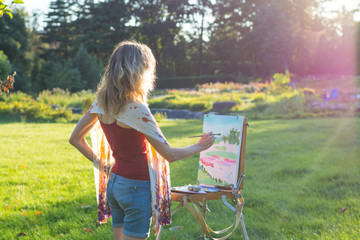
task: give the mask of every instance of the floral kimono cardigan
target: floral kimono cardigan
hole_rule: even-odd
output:
[[[149,171],[151,191],[152,200],[151,202],[152,208],[153,226],[154,234],[157,234],[161,225],[167,225],[171,223],[171,212],[170,210],[171,200],[170,172],[168,163],[152,146],[146,139],[146,152]],[[103,132],[99,122],[98,121],[90,132],[93,151],[97,157],[94,161],[94,169],[96,190],[98,206],[98,218],[99,222],[104,223],[111,214],[111,210],[106,199],[106,187],[114,161],[110,147]],[[143,104],[133,102],[124,106],[123,111],[114,117],[118,121],[123,123],[142,133],[146,136],[149,136],[161,142],[168,144],[160,129],[152,115],[148,107]],[[105,114],[96,99],[88,111],[90,113]]]

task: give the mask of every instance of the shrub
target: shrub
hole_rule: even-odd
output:
[[[95,94],[90,90],[83,90],[79,92],[75,93],[71,93],[67,90],[64,90],[59,88],[55,88],[50,91],[51,90],[45,90],[39,93],[38,100],[45,103],[50,105],[53,104],[58,105],[64,107],[82,107],[83,109],[87,109],[91,104],[95,98]],[[91,102],[90,105],[89,104],[88,106],[89,102]]]
[[[288,72],[284,73],[286,74],[279,73],[275,73],[273,76],[273,80],[270,85],[270,89],[273,94],[280,94],[288,89],[288,86],[290,82],[290,73]]]
[[[72,120],[72,112],[64,107],[58,106],[57,108],[53,109],[50,104],[47,104],[43,102],[34,100],[31,96],[21,92],[17,92],[12,94],[7,97],[5,97],[5,101],[0,104],[0,115],[7,118],[17,119],[23,121],[33,120],[40,121],[54,121],[59,118],[64,119],[68,121]]]
[[[94,101],[96,99],[89,97],[87,97],[82,100],[82,104],[81,106],[83,110],[84,111],[90,108],[90,107]]]
[[[258,103],[255,105],[256,106],[252,108],[251,111],[257,112],[261,112],[260,113],[265,111],[269,106],[269,104],[263,103]]]
[[[5,103],[9,103],[17,101],[19,102],[24,101],[24,102],[31,101],[32,99],[32,97],[30,95],[23,93],[19,91],[15,92],[7,96],[3,96],[3,98],[5,102]]]
[[[230,110],[230,112],[240,112],[244,109],[239,105],[237,105],[233,106]]]
[[[167,119],[167,113],[165,112],[163,113],[159,112],[155,112],[157,113],[153,114],[154,117],[157,122],[161,121],[165,119]]]
[[[166,101],[167,100],[179,99],[181,98],[176,95],[169,95],[171,96],[167,96],[163,99]]]
[[[164,108],[163,98],[155,98],[157,99],[152,98],[154,99],[149,99],[148,103],[150,108]]]
[[[202,111],[207,109],[210,107],[207,105],[210,105],[206,102],[197,102],[190,105],[190,110],[193,111]]]
[[[265,102],[266,97],[265,93],[259,92],[261,93],[255,93],[254,96],[253,100],[251,100],[255,103],[258,103]]]

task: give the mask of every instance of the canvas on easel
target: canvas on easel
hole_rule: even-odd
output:
[[[203,132],[212,132],[215,134],[221,134],[215,136],[216,139],[213,145],[208,149],[200,153],[199,167],[198,172],[198,184],[203,184],[208,185],[219,186],[227,188],[235,186],[239,176],[240,158],[242,141],[244,117],[238,116],[208,115],[204,115]]]
[[[226,239],[232,235],[239,225],[244,235],[244,240],[248,239],[242,212],[244,201],[241,192],[243,188],[243,184],[245,161],[246,138],[248,123],[246,118],[242,116],[204,115],[203,132],[205,133],[212,132],[216,139],[213,145],[208,149],[201,152],[200,155],[198,169],[198,177],[197,184],[172,188],[171,196],[171,200],[177,202],[182,202],[171,211],[173,216],[183,205],[202,227],[201,239],[206,239],[205,234],[212,239]],[[205,215],[208,210],[206,202],[211,200],[220,200],[235,213],[235,223],[229,227],[219,231],[209,231],[212,229],[206,224]],[[227,235],[220,238],[215,237],[212,235],[223,235],[226,231]],[[227,201],[231,197],[234,206]],[[160,240],[161,231],[157,239]],[[200,135],[190,137],[200,137]],[[191,201],[192,207],[189,205]]]

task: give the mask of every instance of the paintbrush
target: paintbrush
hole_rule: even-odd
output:
[[[191,138],[202,137],[203,135],[204,134],[200,135],[190,136],[188,137]],[[220,133],[216,133],[218,134],[213,134],[214,136],[218,135],[219,136],[222,134]]]

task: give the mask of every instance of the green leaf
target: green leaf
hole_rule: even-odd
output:
[[[23,4],[25,3],[21,0],[15,0],[11,3],[22,4]]]
[[[9,15],[11,19],[13,18],[13,14],[10,12],[4,12]]]
[[[0,5],[0,10],[1,10],[5,9],[7,5],[3,4]]]

